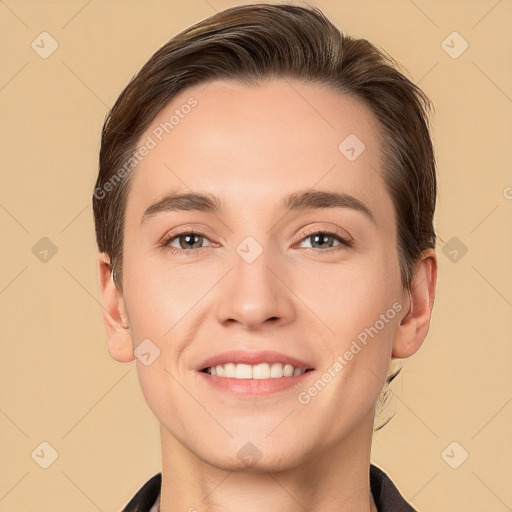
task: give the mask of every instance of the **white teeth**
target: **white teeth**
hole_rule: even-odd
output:
[[[283,368],[281,363],[273,363],[270,368],[270,377],[273,378],[277,378],[283,376]]]
[[[237,364],[236,367],[236,375],[235,375],[237,379],[249,379],[253,377],[252,372],[252,368],[250,365],[242,364]]]
[[[252,377],[255,379],[264,379],[269,378],[271,377],[271,373],[270,366],[268,363],[262,363],[252,367]]]
[[[224,365],[220,365],[224,367],[223,368],[222,376],[227,377],[234,378],[236,375],[236,365],[233,363],[228,363]]]
[[[305,369],[295,368],[291,364],[271,363],[262,363],[255,365],[228,363],[209,368],[205,371],[212,375],[216,376],[241,379],[263,379],[296,376],[305,373]]]
[[[292,365],[286,364],[283,370],[284,376],[292,376],[294,371],[294,367]]]

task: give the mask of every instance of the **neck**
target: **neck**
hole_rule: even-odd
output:
[[[341,442],[333,443],[325,442],[320,448],[308,453],[302,452],[297,458],[288,456],[282,460],[269,457],[264,465],[265,456],[252,469],[240,468],[238,460],[215,459],[211,451],[197,455],[175,438],[164,426],[160,426],[162,449],[162,485],[160,499],[160,512],[195,511],[201,510],[231,512],[242,510],[252,512],[264,510],[268,512],[295,512],[302,509],[311,512],[358,512],[365,511],[378,512],[370,491],[369,468],[374,415],[372,410]],[[246,441],[237,440],[233,444],[234,454],[237,450],[234,445],[243,446]],[[220,457],[232,449],[231,445],[221,452]],[[253,444],[262,446],[257,440]]]

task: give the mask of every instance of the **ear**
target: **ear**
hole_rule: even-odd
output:
[[[114,282],[112,276],[112,271],[108,254],[100,252],[98,260],[98,273],[102,310],[102,314],[108,337],[108,350],[110,355],[116,360],[123,363],[129,362],[135,359],[133,351],[132,339],[122,293]]]
[[[409,305],[405,310],[409,312],[403,317],[395,335],[392,352],[392,358],[406,358],[412,355],[420,348],[428,333],[435,295],[437,275],[437,258],[434,249],[428,249],[422,253],[421,258],[416,265],[410,290],[404,290],[404,297],[402,303]]]

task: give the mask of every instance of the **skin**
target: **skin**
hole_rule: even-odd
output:
[[[302,508],[312,512],[376,510],[369,487],[370,452],[376,403],[381,392],[392,358],[408,358],[420,348],[428,332],[435,292],[437,263],[434,250],[425,251],[416,267],[411,293],[401,287],[396,241],[396,221],[393,204],[381,176],[381,156],[375,131],[376,119],[364,103],[324,86],[275,79],[253,86],[219,80],[182,90],[158,115],[141,141],[193,95],[199,104],[137,165],[127,202],[122,292],[112,283],[107,254],[99,254],[99,282],[110,355],[123,364],[134,360],[146,401],[160,423],[162,450],[161,512],[190,510],[294,512]],[[207,357],[236,348],[250,351],[275,350],[297,357],[314,367],[318,378],[336,361],[336,355],[345,353],[359,333],[376,322],[396,301],[404,308],[305,406],[296,399],[303,387],[258,398],[238,398],[211,388],[195,370]],[[281,198],[291,193],[310,189],[345,191],[365,203],[375,216],[375,223],[360,212],[346,207],[287,212],[278,207]],[[173,211],[156,214],[141,225],[143,212],[170,192],[192,192],[210,192],[225,200],[228,210],[221,214],[196,211]],[[205,235],[194,254],[186,253],[193,242],[176,238],[168,244],[182,250],[179,256],[157,243],[180,227],[191,227]],[[353,237],[354,245],[349,248],[330,238],[320,247],[307,233],[314,228],[338,230]],[[337,149],[341,141],[354,132],[367,148],[353,163]],[[160,356],[147,367],[134,357],[134,349],[147,337],[161,350]],[[235,248],[248,236],[255,238],[264,251],[250,264],[240,257]],[[253,443],[263,455],[253,466],[247,467],[236,454],[247,442]]]

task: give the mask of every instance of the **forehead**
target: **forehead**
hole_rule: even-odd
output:
[[[134,215],[141,217],[146,207],[172,192],[184,193],[193,191],[210,192],[221,197],[237,211],[267,204],[278,204],[281,197],[300,189],[340,190],[353,195],[370,205],[376,216],[393,208],[381,177],[380,152],[376,132],[377,120],[368,107],[356,98],[323,85],[280,79],[274,79],[255,85],[246,85],[235,81],[219,80],[185,89],[160,111],[139,141],[139,147],[146,145],[151,148],[134,169],[127,204],[127,216]]]

